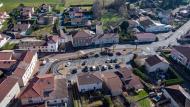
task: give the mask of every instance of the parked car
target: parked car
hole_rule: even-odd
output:
[[[105,62],[106,63],[108,63],[112,60],[108,58]]]
[[[99,54],[95,54],[94,57],[97,57],[95,58],[99,57]]]
[[[71,64],[71,62],[67,62],[65,66],[66,67],[70,66]]]
[[[117,63],[115,66],[115,69],[119,69],[120,67],[119,63],[118,65]]]
[[[108,67],[108,69],[113,69],[113,65],[107,65]]]
[[[71,73],[72,74],[76,74],[77,73],[77,69],[76,68],[72,70]]]
[[[88,72],[88,67],[86,65],[82,70],[82,72]]]
[[[121,52],[116,52],[117,57],[118,56],[122,55]]]
[[[85,62],[82,62],[81,66],[82,64],[82,66],[86,65],[86,61],[83,61]]]
[[[108,56],[113,56],[113,53],[108,53]]]

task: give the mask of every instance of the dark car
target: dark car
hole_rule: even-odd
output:
[[[108,67],[108,69],[113,69],[113,66],[111,65],[107,65]]]
[[[77,73],[77,69],[73,69],[71,72],[71,74],[73,74]]]
[[[113,53],[108,53],[108,56],[113,56]]]
[[[86,65],[86,61],[83,61],[85,62],[82,62],[81,66],[82,64],[82,66]]]
[[[97,57],[95,58],[99,57],[99,54],[95,54],[94,57]]]
[[[82,70],[82,72],[88,72],[88,67],[86,65]]]
[[[115,69],[119,69],[120,67],[119,63],[118,65],[117,63],[115,66]]]
[[[121,52],[116,52],[117,57],[118,56],[122,55]]]
[[[90,57],[87,55],[80,57],[80,59],[88,59]]]

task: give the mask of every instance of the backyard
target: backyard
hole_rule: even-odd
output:
[[[130,102],[135,103],[133,102],[137,103],[138,107],[151,107],[151,100],[148,98],[143,98],[146,97],[148,94],[146,91],[142,90],[138,92],[137,95],[130,96],[126,96],[126,99]]]

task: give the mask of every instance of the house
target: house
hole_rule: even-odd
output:
[[[156,41],[157,38],[155,34],[151,33],[137,33],[134,35],[136,38],[135,42],[140,43],[150,43]]]
[[[184,88],[179,85],[171,85],[173,86],[169,86],[162,90],[164,95],[168,98],[170,99],[172,105],[170,106],[173,107],[190,107],[190,94],[187,92],[186,92]]]
[[[110,44],[119,43],[119,35],[116,33],[105,33],[107,34],[99,35],[97,36],[94,41],[94,44],[97,45]]]
[[[81,30],[77,32],[73,37],[73,47],[77,47],[88,46],[92,45],[93,39],[95,37],[95,33],[89,30]]]
[[[112,96],[116,96],[121,95],[123,91],[122,90],[123,85],[122,82],[118,76],[113,72],[103,72],[102,75],[103,73],[103,78],[105,86],[107,87],[110,92]]]
[[[24,50],[36,50],[40,52],[58,52],[59,40],[59,36],[57,35],[51,35],[47,37],[47,41],[43,40],[34,39],[30,38],[25,38],[20,41],[18,47],[19,45],[19,49]]]
[[[26,86],[32,75],[34,74],[35,68],[37,64],[38,59],[37,52],[35,51],[27,51],[23,56],[22,61],[20,61],[17,67],[11,76],[13,78],[19,79],[18,80],[18,82],[21,87],[24,86]]]
[[[4,79],[0,84],[0,91],[1,89],[0,94],[0,107],[7,107],[11,101],[15,99],[15,98],[19,96],[18,95],[20,92],[20,88],[18,82],[18,80],[13,78],[8,77]]]
[[[12,30],[14,32],[18,32],[22,35],[26,35],[27,30],[28,31],[31,26],[30,24],[16,24]]]
[[[126,67],[122,67],[121,69],[120,67],[119,73],[123,76],[120,77],[124,84],[126,89],[128,90],[133,89],[136,91],[138,91],[144,88],[144,87],[141,82],[138,76],[134,75],[132,71],[131,69],[130,71],[130,69]]]
[[[79,92],[85,92],[95,90],[102,89],[102,84],[103,82],[101,78],[101,74],[96,72],[94,73],[84,73],[77,75],[77,84]]]
[[[189,55],[190,51],[190,47],[188,46],[174,46],[172,49],[171,53],[171,57],[175,60],[181,64],[185,66],[189,69],[190,69],[190,53]]]
[[[44,16],[39,16],[38,20],[37,21],[38,24],[43,25],[53,25],[55,22],[57,18],[57,17],[49,15],[44,15],[46,16],[42,15]]]
[[[6,36],[2,34],[0,34],[0,48],[4,46],[8,41],[9,39],[10,41],[10,37]]]
[[[149,56],[146,60],[145,58],[145,67],[146,69],[149,73],[161,70],[162,71],[167,71],[169,67],[169,63],[163,58],[161,56],[155,55],[151,55],[153,56]]]
[[[34,14],[35,10],[34,12],[34,7],[22,6],[21,5],[18,9],[18,10],[20,13],[20,19],[31,19],[33,14]]]
[[[138,21],[139,23],[140,28],[144,30],[145,32],[154,33],[163,32],[167,32],[171,30],[172,28],[172,26],[171,25],[167,25],[155,22],[148,17],[140,17]]]
[[[51,5],[47,4],[43,4],[38,8],[40,9],[40,13],[45,13],[53,11],[52,10],[52,9]]]
[[[19,52],[19,53],[12,51],[0,51],[0,70],[7,75],[9,75],[12,71],[13,73],[13,69],[14,70],[16,66],[19,61],[20,57],[21,57],[22,53]]]
[[[50,106],[55,106],[59,105],[60,106],[67,107],[69,100],[68,89],[67,80],[62,76],[58,75],[54,76],[53,74],[43,74],[45,75],[41,75],[34,78],[33,79],[26,88],[20,96],[19,99],[20,99],[23,106],[26,105],[44,104],[45,104],[49,107]]]

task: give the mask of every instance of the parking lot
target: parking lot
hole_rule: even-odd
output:
[[[116,52],[110,55],[102,55],[98,53],[92,54],[94,55],[90,55],[87,57],[83,57],[79,59],[75,60],[73,60],[61,61],[53,65],[51,71],[55,74],[63,74],[63,72],[66,72],[66,74],[75,74],[83,72],[87,72],[102,71],[102,72],[107,71],[116,71],[120,68],[120,64],[126,64],[133,58],[133,54],[125,54],[118,52]]]

